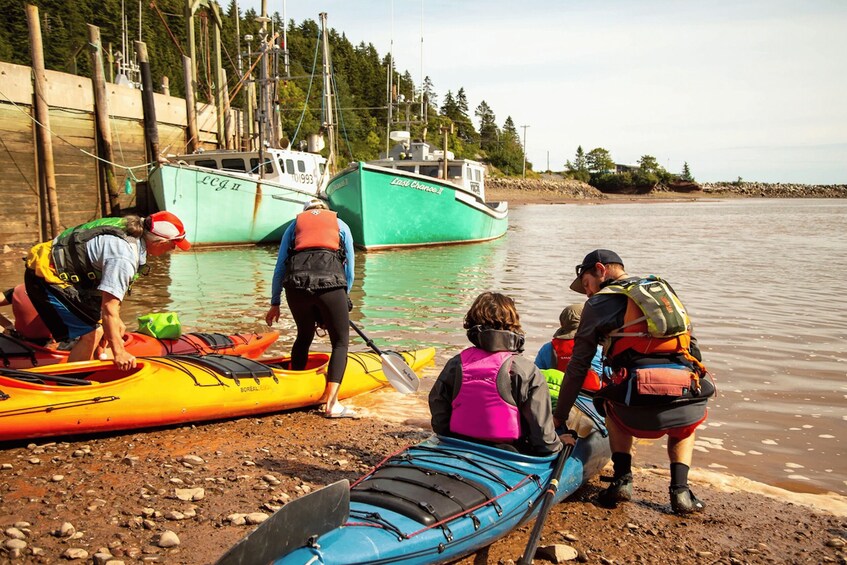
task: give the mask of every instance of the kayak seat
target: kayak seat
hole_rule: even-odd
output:
[[[484,485],[462,477],[412,465],[396,464],[390,464],[377,470],[370,476],[351,489],[349,500],[391,510],[427,526],[448,519],[485,503],[493,498],[491,491]]]
[[[205,343],[212,351],[232,347],[236,344],[234,342],[229,336],[219,333],[209,333],[191,332],[189,335],[195,336]]]
[[[24,342],[5,334],[0,334],[0,358],[2,358],[3,366],[7,367],[11,364],[10,360],[14,358],[27,358],[31,360],[33,365],[37,365],[37,360],[35,354],[35,350]]]
[[[176,355],[169,358],[186,362],[206,368],[222,376],[235,380],[237,385],[238,380],[244,378],[252,378],[257,379],[267,377],[275,377],[273,370],[268,366],[254,360],[233,355],[208,354],[203,356],[185,355]]]

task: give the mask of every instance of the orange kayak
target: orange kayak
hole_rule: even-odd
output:
[[[133,429],[247,416],[305,407],[316,404],[324,392],[329,353],[310,353],[306,370],[296,372],[285,368],[291,363],[288,357],[258,361],[242,357],[221,355],[139,358],[137,368],[128,372],[119,370],[112,361],[91,361],[61,364],[24,370],[0,369],[0,441]],[[338,396],[344,399],[389,385],[382,371],[382,358],[371,352],[348,353],[348,363]],[[435,348],[401,352],[404,359],[416,373],[433,360]]]
[[[156,356],[200,354],[216,353],[257,358],[263,354],[273,342],[278,339],[279,333],[274,331],[260,334],[240,334],[226,335],[218,333],[187,333],[176,339],[159,339],[138,333],[127,333],[124,337],[124,347],[135,356]],[[4,333],[0,335],[0,367],[20,369],[66,362],[70,351],[57,349],[57,344],[42,346]]]

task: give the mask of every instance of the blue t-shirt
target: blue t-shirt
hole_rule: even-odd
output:
[[[146,263],[146,247],[142,239],[131,238],[127,240],[111,235],[104,234],[93,238],[86,243],[86,252],[93,266],[101,272],[101,279],[97,289],[103,292],[108,292],[122,301],[138,270],[139,266]]]

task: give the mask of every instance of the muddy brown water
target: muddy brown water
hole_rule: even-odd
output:
[[[483,290],[498,290],[516,298],[527,338],[526,355],[532,357],[556,329],[559,311],[581,297],[567,289],[575,266],[586,252],[598,246],[617,250],[630,274],[659,274],[670,280],[691,313],[707,365],[716,377],[720,395],[712,402],[708,422],[698,432],[694,466],[803,493],[847,492],[847,466],[843,461],[847,428],[847,345],[847,287],[839,283],[847,279],[847,200],[760,200],[747,199],[726,201],[529,205],[513,206],[507,235],[495,241],[478,244],[357,254],[353,318],[379,346],[398,349],[431,346],[438,348],[436,364],[425,371],[423,390],[406,398],[387,391],[358,398],[353,403],[372,415],[394,421],[427,422],[426,392],[445,361],[467,345],[461,319],[475,296]],[[124,320],[131,329],[136,316],[154,311],[177,311],[186,331],[266,331],[263,322],[277,250],[273,245],[179,253],[152,261],[152,274],[140,281],[124,306]],[[636,462],[642,466],[666,467],[665,442],[640,442]],[[0,262],[0,284],[5,288],[23,280],[18,261],[5,255]],[[294,338],[293,321],[283,307],[282,336],[268,354],[287,354]],[[357,337],[351,336],[352,349],[366,349]],[[315,342],[315,349],[328,350],[327,338]]]

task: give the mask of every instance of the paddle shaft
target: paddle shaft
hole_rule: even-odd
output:
[[[553,503],[558,487],[558,482],[565,464],[573,449],[573,445],[569,444],[565,444],[559,454],[552,474],[546,490],[543,495],[543,501],[537,517],[526,548],[522,557],[518,560],[517,565],[527,565],[531,564],[540,539],[546,517]]]
[[[374,352],[383,357],[383,353],[374,343],[374,342],[363,333],[362,330],[355,325],[351,319],[349,322],[350,325],[356,332]]]

